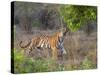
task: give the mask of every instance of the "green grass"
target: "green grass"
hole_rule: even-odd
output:
[[[87,59],[84,59],[84,60],[80,66],[80,69],[95,69],[96,67],[96,65],[92,63],[89,59],[85,58]]]
[[[23,50],[18,50],[14,49],[14,72],[17,73],[25,73],[40,72],[44,72],[59,71],[64,71],[71,70],[86,69],[92,69],[96,68],[96,65],[94,64],[88,59],[87,58],[85,59],[84,60],[81,64],[77,65],[73,64],[75,65],[71,64],[67,65],[69,64],[64,64],[60,65],[55,61],[51,59],[43,59],[41,58],[33,59],[25,56]]]

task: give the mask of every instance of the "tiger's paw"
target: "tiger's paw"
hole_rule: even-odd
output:
[[[63,54],[67,54],[67,53],[64,49]]]

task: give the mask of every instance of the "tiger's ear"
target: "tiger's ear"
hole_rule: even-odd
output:
[[[71,31],[68,29],[70,28],[65,27],[64,31],[67,32]]]
[[[69,29],[65,27],[63,30],[63,35],[65,36],[69,31]]]

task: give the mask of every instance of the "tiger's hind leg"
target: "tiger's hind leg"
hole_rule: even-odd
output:
[[[51,51],[51,49],[48,49],[47,52],[47,57],[50,58],[52,56]]]
[[[52,58],[53,60],[57,60],[57,55],[58,51],[57,53],[57,48],[52,48]]]
[[[42,57],[43,52],[42,54],[43,51],[43,48],[39,47],[34,48],[37,50],[38,57]]]
[[[30,54],[35,47],[34,46],[32,42],[28,48],[28,54]]]

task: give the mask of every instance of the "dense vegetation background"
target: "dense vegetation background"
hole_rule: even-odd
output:
[[[13,54],[14,52],[14,56],[12,53],[12,59],[14,59],[14,72],[17,73],[39,72],[56,71],[74,70],[83,69],[93,69],[97,67],[97,7],[93,6],[86,6],[68,5],[49,4],[42,3],[38,3],[22,2],[15,2],[14,5],[14,48],[12,51]],[[27,44],[27,40],[33,37],[34,36],[40,35],[42,34],[51,35],[53,34],[61,28],[62,27],[66,27],[68,28],[70,32],[69,33],[68,32],[64,41],[64,46],[67,52],[67,54],[65,55],[63,55],[63,61],[61,60],[56,61],[52,60],[48,50],[45,50],[41,51],[41,55],[38,54],[40,53],[36,50],[32,51],[33,52],[29,55],[26,53],[28,52],[22,49],[18,46],[19,41],[23,40],[25,43],[23,44]]]

